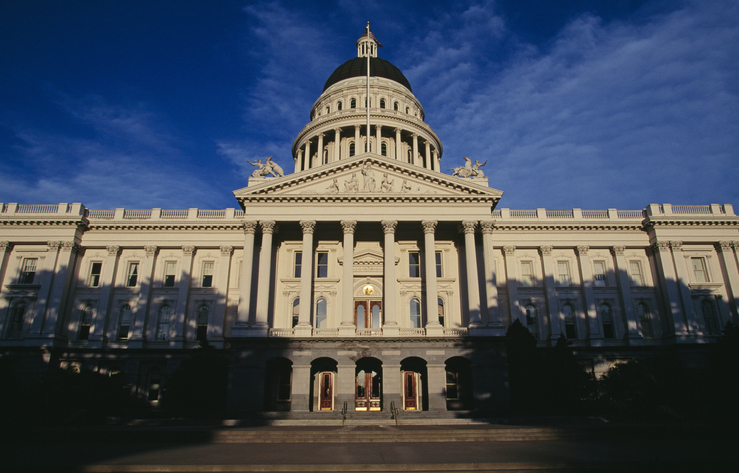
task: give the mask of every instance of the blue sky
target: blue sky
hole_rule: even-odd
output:
[[[252,167],[243,161],[272,155],[285,170],[292,170],[291,147],[326,79],[337,66],[356,55],[355,43],[368,20],[381,43],[380,56],[400,67],[426,111],[426,120],[443,141],[443,169],[461,164],[463,155],[484,161],[491,186],[505,191],[500,207],[531,208],[641,209],[650,203],[698,204],[739,202],[739,2],[732,0],[561,0],[434,1],[430,7],[419,1],[275,1],[271,2],[158,0],[13,0],[0,4],[0,202],[37,203],[80,202],[91,208],[223,208],[237,206],[231,191],[244,187]]]

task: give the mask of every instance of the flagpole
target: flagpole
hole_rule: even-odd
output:
[[[370,84],[370,57],[371,55],[369,50],[371,42],[369,41],[371,37],[369,25],[369,20],[366,27],[367,33],[367,47],[365,51],[367,58],[367,82],[366,105],[366,111],[367,115],[366,120],[366,152],[370,152]]]

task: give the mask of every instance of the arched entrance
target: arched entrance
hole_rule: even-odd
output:
[[[401,363],[401,383],[403,403],[403,409],[407,411],[428,410],[427,369],[425,360],[415,357],[405,358]]]
[[[314,360],[311,364],[311,376],[312,380],[311,391],[311,411],[333,411],[335,408],[335,399],[336,391],[335,387],[337,370],[337,362],[330,358],[321,358]]]
[[[285,358],[280,357],[271,359],[267,362],[265,372],[265,388],[264,411],[290,411],[291,407],[291,392],[292,362]]]
[[[471,363],[468,359],[461,357],[452,357],[446,361],[446,396],[447,410],[467,410],[472,409],[472,388]]]
[[[380,411],[382,403],[382,365],[379,359],[373,358],[363,358],[356,362],[355,375],[355,411]]]

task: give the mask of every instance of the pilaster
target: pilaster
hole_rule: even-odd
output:
[[[182,345],[185,340],[185,328],[187,309],[187,303],[189,298],[190,284],[192,269],[193,257],[195,250],[195,246],[183,246],[182,249],[183,254],[180,271],[181,275],[179,282],[174,321],[171,327],[170,334],[170,339],[174,345]]]
[[[273,234],[276,228],[276,221],[260,221],[260,225],[262,232],[262,244],[260,252],[259,269],[260,278],[258,280],[257,299],[255,321],[250,335],[255,336],[267,336],[269,327],[268,322],[269,313],[271,305],[269,296],[271,285],[272,246],[273,238]]]
[[[544,281],[546,292],[548,311],[548,325],[550,326],[549,335],[551,341],[556,341],[563,332],[563,328],[561,324],[559,310],[559,303],[557,297],[555,286],[554,271],[554,264],[552,256],[552,246],[541,246],[539,249],[542,259],[544,274]],[[546,333],[543,329],[542,335]],[[542,328],[546,330],[546,325]]]
[[[491,335],[496,336],[505,336],[505,328],[500,318],[498,302],[497,279],[495,268],[493,241],[492,235],[494,226],[494,222],[490,221],[480,221],[483,239],[483,258],[485,281],[485,300],[486,316],[487,320],[484,321],[492,331]]]
[[[587,317],[587,333],[591,346],[603,346],[603,338],[602,322],[599,318],[594,295],[592,273],[590,261],[588,253],[590,248],[585,245],[578,245],[576,251],[578,256],[581,281],[585,302],[585,306]]]
[[[623,320],[621,326],[625,328],[628,344],[637,346],[643,345],[642,338],[638,326],[634,309],[631,288],[631,280],[628,273],[628,263],[624,255],[625,250],[625,246],[614,246],[612,249],[616,264],[617,278],[625,322]]]
[[[341,322],[339,328],[339,336],[354,336],[356,332],[355,328],[354,319],[353,285],[354,271],[353,255],[354,241],[354,233],[357,221],[341,221],[341,225],[343,230],[343,263],[342,286],[342,309]]]
[[[384,236],[384,307],[385,320],[383,327],[383,336],[399,336],[399,326],[397,322],[397,304],[396,300],[397,288],[397,281],[395,273],[395,232],[398,221],[382,221]]]
[[[98,304],[98,310],[94,311],[94,315],[90,331],[89,342],[102,342],[104,337],[106,323],[109,317],[112,292],[116,280],[114,280],[121,251],[119,246],[112,245],[107,247],[107,256],[103,267],[102,282],[100,292],[100,298]]]
[[[146,318],[149,308],[149,302],[156,258],[158,251],[158,246],[144,246],[145,254],[145,258],[143,263],[141,272],[142,276],[139,297],[139,302],[136,306],[136,312],[132,314],[133,320],[131,321],[132,329],[127,343],[131,347],[136,346],[140,347],[142,343],[146,324]]]
[[[424,233],[424,250],[426,294],[426,313],[427,319],[426,332],[427,336],[443,336],[443,328],[439,322],[438,309],[438,295],[436,273],[435,250],[435,229],[437,225],[438,221],[421,221]]]
[[[465,243],[465,256],[466,262],[467,284],[469,319],[469,327],[474,330],[482,327],[480,300],[479,285],[477,266],[475,236],[475,232],[477,225],[477,221],[463,221],[462,225],[464,233]]]
[[[257,221],[246,221],[244,224],[244,244],[239,289],[239,301],[237,319],[236,323],[232,328],[232,336],[243,336],[242,331],[247,328],[249,324],[252,288],[252,278],[255,234],[257,225]]]
[[[316,224],[316,221],[299,221],[303,234],[302,247],[302,258],[300,284],[300,297],[299,306],[298,323],[295,329],[295,336],[308,337],[312,334],[311,318],[313,273],[314,264],[313,257],[313,236]]]

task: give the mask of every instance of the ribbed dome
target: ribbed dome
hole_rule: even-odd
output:
[[[366,57],[357,57],[347,61],[336,69],[327,80],[324,86],[323,92],[331,86],[343,80],[355,77],[365,77],[367,73],[367,61]],[[392,80],[404,86],[410,91],[412,91],[409,81],[398,68],[388,61],[375,57],[370,57],[370,71],[372,77],[381,77]]]

